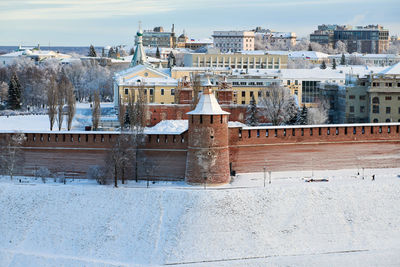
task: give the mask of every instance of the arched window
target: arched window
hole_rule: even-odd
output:
[[[379,104],[379,97],[375,97],[372,99],[372,103],[375,104]]]
[[[373,121],[373,123],[378,123],[378,119],[375,118]]]
[[[386,122],[391,122],[391,120],[390,119],[386,119]]]
[[[161,91],[161,95],[164,95],[164,89],[162,87]]]

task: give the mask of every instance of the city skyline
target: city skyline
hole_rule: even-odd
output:
[[[400,34],[400,24],[396,16],[400,10],[400,6],[396,0],[371,1],[352,0],[348,1],[340,0],[323,2],[312,0],[296,1],[292,0],[283,2],[272,0],[268,1],[252,0],[245,2],[237,0],[224,0],[216,2],[209,0],[198,1],[188,4],[181,0],[158,0],[154,1],[120,0],[73,0],[67,1],[33,0],[11,1],[7,0],[0,2],[0,30],[4,33],[0,45],[34,45],[39,44],[57,46],[85,46],[92,44],[97,46],[123,44],[128,45],[133,45],[134,35],[138,27],[138,21],[142,21],[143,29],[151,29],[156,26],[162,26],[168,32],[175,23],[175,32],[179,35],[185,30],[190,38],[206,38],[211,36],[214,30],[249,30],[259,26],[279,31],[295,31],[298,37],[306,37],[315,30],[318,24],[348,24],[356,26],[360,25],[379,24],[390,30],[390,35]]]

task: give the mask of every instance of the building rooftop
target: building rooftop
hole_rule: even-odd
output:
[[[189,112],[186,114],[193,115],[227,115],[231,113],[222,110],[213,93],[206,88],[205,88],[203,93],[202,93],[199,101],[195,109],[195,110]]]
[[[400,62],[398,63],[393,65],[385,69],[380,72],[379,73],[379,74],[388,75],[400,75]]]

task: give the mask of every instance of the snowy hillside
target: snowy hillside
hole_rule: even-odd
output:
[[[367,170],[365,180],[355,176],[356,171],[315,172],[315,177],[329,178],[329,182],[305,183],[303,178],[311,173],[273,173],[272,183],[263,188],[262,174],[241,175],[231,185],[206,189],[170,183],[169,186],[154,184],[149,189],[136,186],[135,182],[117,189],[93,184],[23,184],[9,182],[7,177],[0,180],[0,266],[136,266],[186,263],[191,266],[259,266],[271,265],[320,266],[389,266],[400,266],[400,169]],[[376,181],[371,181],[371,173],[376,174]]]

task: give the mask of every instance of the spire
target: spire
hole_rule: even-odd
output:
[[[139,29],[137,33],[137,44],[136,46],[134,55],[133,55],[130,67],[133,67],[139,65],[143,65],[147,64],[147,60],[146,55],[144,51],[142,41],[143,35],[142,26],[141,28],[141,23],[139,20]]]

